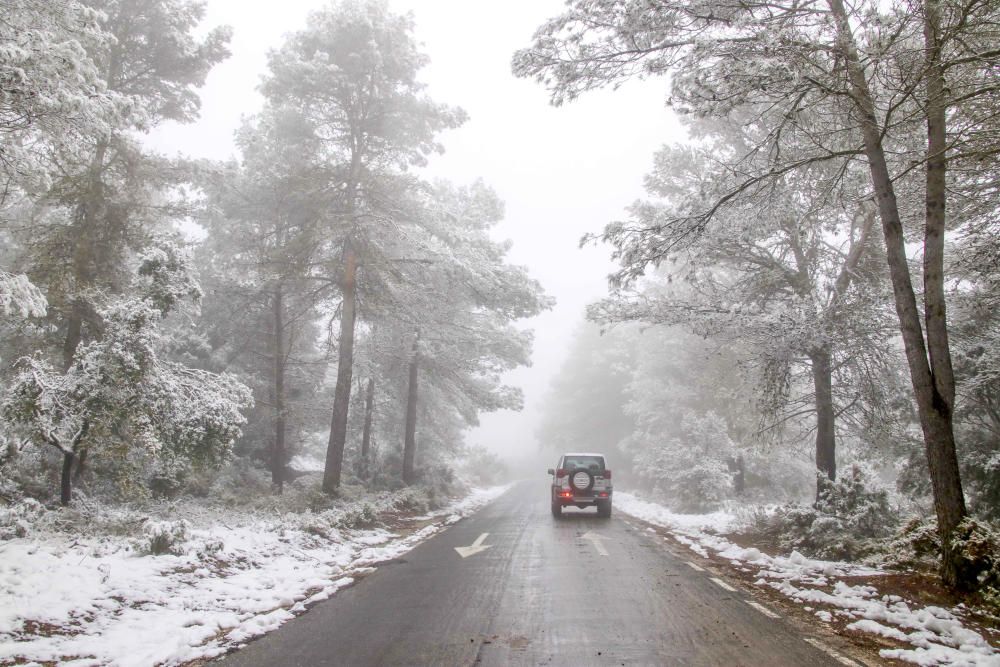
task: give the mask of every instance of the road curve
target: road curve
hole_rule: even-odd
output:
[[[227,667],[347,665],[673,665],[820,666],[841,664],[805,641],[793,627],[752,607],[743,593],[727,590],[705,572],[696,571],[666,549],[659,537],[626,523],[621,514],[601,520],[591,512],[567,511],[562,520],[550,516],[545,479],[521,483],[482,510],[422,544],[397,561],[382,565],[359,583],[218,662]],[[479,544],[490,547],[462,558],[454,548],[473,546],[484,533],[489,533]]]

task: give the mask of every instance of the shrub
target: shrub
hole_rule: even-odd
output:
[[[994,596],[1000,588],[1000,537],[987,525],[971,517],[966,517],[958,526],[952,535],[951,550],[959,556],[960,568],[969,579],[978,580],[979,588],[985,590],[992,589]]]
[[[396,494],[393,503],[395,509],[403,511],[422,514],[426,513],[430,510],[429,493],[424,489],[411,487],[403,490]]]
[[[913,517],[883,546],[884,555],[879,564],[896,569],[909,569],[930,570],[936,567],[940,561],[941,545],[934,519],[927,519],[920,517]]]
[[[696,512],[718,510],[725,499],[731,495],[733,487],[733,475],[727,463],[736,448],[727,433],[725,421],[710,411],[702,415],[686,413],[681,424],[682,437],[641,445],[642,451],[636,458],[637,475],[652,488],[654,493],[676,510]]]
[[[157,521],[147,522],[143,528],[145,543],[142,551],[151,555],[161,555],[166,554],[181,555],[184,551],[183,546],[188,538],[189,530],[189,525],[186,520],[178,521]]]
[[[820,478],[820,494],[816,502],[810,506],[791,504],[778,508],[770,517],[763,520],[765,532],[775,539],[783,550],[796,550],[808,556],[836,560],[858,560],[880,550],[884,539],[890,536],[898,525],[897,513],[890,507],[887,490],[874,487],[864,470],[857,465],[849,467],[836,482]]]
[[[378,509],[371,502],[360,502],[350,506],[339,515],[335,522],[336,526],[342,528],[370,528],[378,526],[380,523]]]
[[[165,457],[154,466],[148,481],[149,490],[154,498],[161,498],[174,499],[185,488],[188,477],[191,471],[191,464],[176,457]]]
[[[35,500],[30,498],[26,498],[9,506],[0,508],[0,540],[5,540],[26,537],[30,532],[32,523],[45,513],[45,507]]]
[[[831,481],[823,477],[819,478],[819,496],[815,506],[818,512],[839,518],[850,533],[860,538],[883,538],[891,535],[897,524],[890,504],[887,490],[874,487],[868,474],[858,465],[853,465],[841,474],[839,480]]]
[[[676,506],[683,511],[701,511],[718,509],[731,492],[732,486],[732,476],[724,462],[716,459],[706,459],[694,462],[688,467],[673,471],[668,481],[660,481],[661,487],[665,486],[667,495],[676,499]]]

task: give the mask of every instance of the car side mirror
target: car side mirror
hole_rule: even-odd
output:
[[[556,474],[555,473],[554,469],[550,468],[547,471],[548,474],[552,475]]]

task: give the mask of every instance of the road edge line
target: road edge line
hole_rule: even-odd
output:
[[[850,667],[858,667],[858,663],[835,650],[819,640],[811,637],[804,637],[803,640],[807,643],[830,656],[842,664],[847,665]]]
[[[775,619],[780,619],[781,615],[773,611],[767,607],[761,604],[751,601],[747,601],[747,604],[755,609],[762,614],[770,618]]]
[[[709,577],[709,579],[717,585],[726,590],[732,592],[737,592],[737,589],[725,582],[718,578],[714,577]]]

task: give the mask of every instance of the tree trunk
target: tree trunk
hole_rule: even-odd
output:
[[[86,464],[88,456],[88,448],[82,448],[77,457],[76,465],[73,474],[73,481],[78,483],[86,469]]]
[[[78,304],[74,302],[70,309],[67,325],[67,331],[63,346],[63,372],[68,371],[72,364],[75,353],[82,339],[82,326],[83,318]]]
[[[73,453],[63,452],[63,462],[61,474],[61,485],[60,502],[62,506],[68,506],[72,498],[72,475],[73,465],[77,457]]]
[[[971,590],[977,587],[976,573],[965,571],[964,559],[952,549],[952,533],[967,514],[961,482],[953,426],[955,387],[947,325],[944,277],[944,248],[946,225],[946,159],[947,147],[946,124],[946,82],[941,58],[940,15],[939,0],[925,0],[924,26],[927,91],[926,109],[928,138],[925,199],[925,225],[923,267],[924,295],[924,318],[931,373],[928,413],[930,419],[924,429],[926,442],[932,436],[936,446],[926,448],[939,528],[944,549],[942,576],[946,583],[955,588]]]
[[[340,332],[337,379],[330,433],[326,458],[323,485],[323,492],[334,494],[340,485],[346,436],[353,369],[353,348],[356,301],[356,286],[358,257],[349,237],[344,245],[342,287],[343,297]]]
[[[954,407],[955,384],[951,361],[947,324],[943,268],[946,215],[946,116],[944,72],[940,62],[940,48],[938,32],[939,12],[936,0],[928,0],[925,4],[925,50],[927,61],[927,95],[926,106],[928,139],[925,200],[925,226],[923,266],[925,324],[929,356],[936,389],[951,411]]]
[[[372,376],[367,381],[365,403],[365,411],[361,447],[361,464],[360,475],[362,479],[368,479],[370,469],[371,443],[371,435],[373,416],[375,381]]]
[[[415,437],[417,414],[418,384],[419,356],[419,332],[413,341],[412,356],[409,368],[409,379],[407,400],[403,460],[403,482],[409,485],[415,481],[415,473],[414,464],[416,444]]]
[[[94,255],[95,249],[94,245],[104,206],[104,190],[102,178],[104,163],[108,146],[107,141],[101,140],[97,145],[90,167],[88,189],[86,195],[77,210],[73,233],[73,289],[75,293],[67,317],[67,331],[63,346],[63,370],[68,370],[72,364],[75,353],[82,340],[82,325],[88,313],[81,296],[82,291],[93,286],[95,279]]]
[[[733,481],[735,493],[739,496],[743,495],[745,491],[745,482],[746,478],[745,469],[745,462],[742,454],[738,454],[735,458],[735,472]]]
[[[929,361],[915,295],[911,282],[898,206],[882,143],[882,135],[864,68],[860,61],[842,0],[828,0],[836,22],[840,49],[845,59],[853,99],[860,113],[863,137],[882,225],[895,303],[925,444],[939,532],[944,546],[942,561],[942,579],[951,588],[965,589],[975,586],[963,573],[963,565],[950,547],[952,531],[967,516],[958,468],[952,420],[953,390],[949,396],[947,384],[951,376],[943,296],[932,295],[924,301],[934,320],[934,328],[928,330],[929,344],[934,349]],[[943,250],[934,246],[943,242],[944,200],[942,191],[940,201],[934,203],[936,220],[928,219],[928,228],[925,232],[925,246],[929,245],[930,263],[925,251],[925,273],[943,272]],[[928,186],[935,188],[944,176],[944,147],[935,145],[945,127],[938,111],[928,109],[929,158],[942,160],[932,171],[928,163]],[[928,94],[932,95],[939,75],[928,74]],[[928,22],[933,23],[936,10],[934,0],[928,0]],[[928,208],[932,197],[938,196],[928,191]]]
[[[832,367],[830,350],[825,347],[810,352],[810,356],[815,393],[816,423],[816,442],[815,463],[818,474],[824,476],[831,481],[836,479],[836,448],[835,415],[832,390]],[[817,479],[817,500],[823,484]]]
[[[280,281],[276,284],[272,298],[273,314],[273,357],[274,427],[275,431],[271,459],[272,485],[280,495],[283,491],[283,484],[285,476],[286,456],[286,416],[285,372],[284,327],[284,311],[282,285]]]

